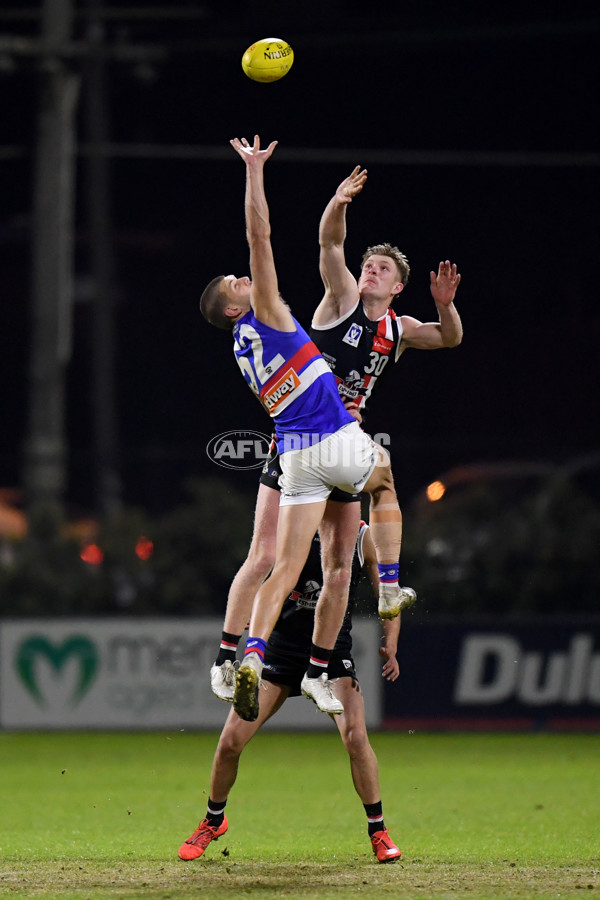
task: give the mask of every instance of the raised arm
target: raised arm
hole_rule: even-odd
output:
[[[246,139],[233,138],[230,143],[246,164],[245,214],[247,238],[250,251],[250,269],[252,282],[251,301],[255,316],[269,326],[279,330],[290,331],[295,330],[291,313],[280,297],[277,276],[271,242],[271,230],[268,206],[264,186],[264,164],[269,159],[278,143],[274,141],[266,149],[260,150],[260,137],[255,134],[254,143],[251,147]]]
[[[358,289],[356,280],[345,264],[344,244],[346,233],[346,212],[348,204],[360,193],[366,181],[367,172],[358,166],[339,186],[322,215],[319,231],[320,257],[320,270],[325,289],[324,295],[313,316],[313,325],[320,326],[331,324],[351,309],[358,301]]]
[[[403,332],[402,339],[406,346],[422,349],[452,348],[459,345],[462,340],[463,332],[461,320],[454,304],[454,300],[461,278],[456,265],[447,260],[439,263],[438,272],[430,271],[430,288],[439,316],[439,321],[423,323],[409,316],[401,316]]]

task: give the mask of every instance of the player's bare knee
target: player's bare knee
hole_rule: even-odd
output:
[[[264,579],[270,574],[275,562],[275,548],[271,548],[264,545],[252,545],[245,564],[251,569],[254,576]]]
[[[374,469],[364,488],[371,496],[376,503],[376,497],[382,499],[396,494],[389,456],[386,451],[381,448],[382,452],[385,453],[386,464],[377,464]]]
[[[365,725],[364,722],[352,722],[346,727],[342,736],[344,744],[349,755],[353,758],[360,758],[365,751],[369,743]]]
[[[368,751],[370,746],[365,728],[357,728],[352,730],[351,740],[347,746],[349,754],[353,757],[358,759],[363,758]]]
[[[236,733],[235,729],[226,729],[221,735],[215,756],[221,756],[221,758],[230,761],[239,757],[245,745],[246,741],[241,739]]]
[[[350,580],[352,560],[351,559],[345,564],[333,565],[324,565],[323,572],[323,585],[325,589],[337,592],[347,593],[350,586]]]
[[[385,474],[380,482],[371,492],[372,503],[375,508],[379,505],[394,503],[397,504],[397,497],[391,469]]]

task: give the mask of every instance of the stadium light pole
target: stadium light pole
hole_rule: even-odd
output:
[[[26,441],[24,479],[32,534],[54,531],[63,517],[66,480],[65,403],[65,371],[71,352],[71,324],[73,289],[73,227],[75,128],[74,124],[79,78],[67,68],[61,50],[70,37],[73,15],[72,0],[45,0],[42,13],[39,60],[40,102],[37,143],[35,148],[32,255],[32,338],[30,354],[30,396],[28,430]]]
[[[64,502],[67,483],[66,397],[65,378],[72,345],[74,226],[74,203],[76,172],[76,112],[81,80],[76,71],[82,61],[91,60],[92,96],[102,97],[102,69],[110,59],[129,63],[163,60],[165,49],[156,45],[134,45],[124,41],[108,48],[103,40],[94,40],[93,28],[85,41],[72,39],[73,21],[83,12],[97,24],[107,18],[101,2],[83,11],[74,9],[73,0],[45,0],[39,9],[0,10],[0,18],[32,19],[40,23],[39,37],[0,35],[0,51],[11,57],[35,59],[39,70],[39,104],[37,138],[34,154],[32,233],[31,329],[28,418],[22,473],[32,534],[43,538],[56,531],[64,515]],[[95,463],[100,466],[96,480],[96,492],[104,497],[102,512],[118,509],[121,488],[115,466],[116,440],[113,389],[111,326],[111,288],[113,284],[108,239],[109,221],[108,206],[99,184],[108,185],[104,134],[101,115],[88,113],[91,153],[86,154],[92,179],[99,178],[98,186],[90,189],[90,237],[93,248],[90,267],[96,278],[95,331],[99,335],[94,344],[94,372],[99,382],[94,387]],[[0,158],[15,158],[14,148],[4,146],[0,151]]]

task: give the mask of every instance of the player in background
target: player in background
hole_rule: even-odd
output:
[[[259,693],[259,716],[253,723],[243,721],[231,710],[221,733],[213,761],[210,784],[210,792],[206,815],[192,835],[179,849],[180,859],[189,860],[201,857],[210,843],[228,830],[225,807],[236,778],[241,754],[263,723],[277,712],[288,698],[300,695],[301,681],[310,649],[315,609],[322,582],[319,538],[315,536],[308,559],[295,589],[287,599],[267,645],[262,688]],[[372,848],[379,862],[386,863],[400,858],[401,852],[391,839],[384,823],[376,755],[369,741],[365,720],[364,703],[352,658],[351,613],[362,568],[366,569],[374,589],[378,591],[378,571],[374,545],[367,525],[362,521],[357,541],[352,571],[349,605],[329,664],[331,688],[343,704],[344,712],[334,719],[349,756],[353,784],[364,806]],[[398,678],[399,670],[396,655],[401,619],[383,620],[384,641],[379,653],[383,660],[382,676],[392,682]]]
[[[264,165],[276,147],[276,141],[263,151],[257,135],[253,145],[237,138],[230,142],[246,166],[245,216],[252,279],[232,275],[215,277],[203,292],[200,307],[205,318],[213,325],[233,332],[235,356],[245,379],[274,421],[282,473],[274,567],[254,598],[244,657],[236,676],[233,706],[240,717],[251,722],[258,716],[258,693],[266,644],[286,596],[294,586],[310,550],[311,541],[324,518],[328,497],[335,486],[349,493],[368,492],[374,497],[372,523],[378,523],[380,494],[392,484],[389,456],[364,433],[342,403],[330,368],[280,297],[272,248],[269,212],[264,189]],[[357,529],[343,529],[339,522],[321,532],[324,558],[337,553],[340,565],[335,582],[324,585],[315,616],[315,630],[308,668],[302,683],[303,694],[315,700],[321,710],[339,715],[344,708],[327,687],[327,667],[347,605],[350,571]],[[383,601],[388,617],[399,615],[401,607],[397,577],[401,532],[399,523],[387,522],[373,536],[380,569],[380,615]],[[396,580],[386,578],[389,571],[396,572]]]
[[[313,316],[310,334],[334,373],[340,394],[349,412],[361,423],[365,415],[367,403],[374,389],[389,372],[406,348],[433,349],[458,346],[462,339],[462,325],[453,301],[461,279],[454,264],[440,261],[437,273],[430,272],[430,288],[438,313],[438,322],[422,322],[410,316],[396,316],[390,305],[404,290],[410,271],[407,259],[397,248],[386,243],[366,250],[358,283],[345,264],[346,208],[362,190],[367,178],[367,172],[357,167],[342,182],[325,208],[319,227],[320,266],[325,292]],[[272,568],[275,557],[275,538],[279,508],[279,460],[277,456],[267,462],[260,479],[255,512],[254,529],[248,556],[234,578],[230,588],[219,650],[210,674],[212,690],[221,700],[232,701],[235,681],[234,662],[238,643],[251,614],[252,599]],[[402,518],[393,482],[379,494],[379,519],[370,521],[373,531],[394,525],[401,540]],[[324,585],[336,582],[342,561],[334,548],[323,556]],[[399,588],[400,608],[409,608],[416,595],[408,588]],[[352,508],[338,505],[342,512],[327,508],[327,519],[339,514],[351,520]],[[389,578],[397,583],[397,573]],[[345,527],[355,526],[349,521]]]

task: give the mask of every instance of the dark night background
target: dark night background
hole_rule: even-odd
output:
[[[371,408],[370,430],[388,431],[401,504],[451,466],[472,461],[518,459],[562,461],[597,449],[599,299],[597,54],[600,19],[596,4],[573,2],[550,9],[543,3],[502,4],[421,2],[362,4],[324,0],[320,3],[154,2],[114,4],[105,39],[161,48],[160,60],[108,63],[110,139],[117,147],[111,163],[112,236],[117,288],[117,407],[124,502],[163,512],[180,501],[189,476],[219,474],[204,452],[210,437],[230,429],[269,427],[233,363],[229,336],[209,328],[197,313],[200,290],[214,274],[249,271],[243,219],[244,167],[227,142],[236,135],[280,141],[265,173],[281,292],[305,325],[321,295],[317,237],[319,215],[340,181],[359,163],[369,169],[367,186],[348,212],[347,261],[357,273],[365,246],[389,239],[408,255],[413,273],[396,311],[427,320],[436,314],[428,289],[429,272],[444,257],[456,262],[463,277],[456,301],[465,329],[461,348],[435,354],[407,352]],[[37,103],[36,61],[0,53],[0,185],[1,333],[0,486],[20,486],[27,423],[32,165]],[[69,503],[79,511],[93,511],[90,355],[94,334],[84,288],[88,269],[84,167],[81,162],[77,186],[76,295],[73,355],[67,373],[70,468]],[[293,69],[280,83],[262,85],[247,80],[240,67],[241,54],[255,39],[268,36],[286,38],[296,51]],[[39,4],[25,1],[0,13],[0,35],[36,35]],[[257,473],[229,475],[234,486],[254,491]],[[86,32],[82,14],[74,30]]]

